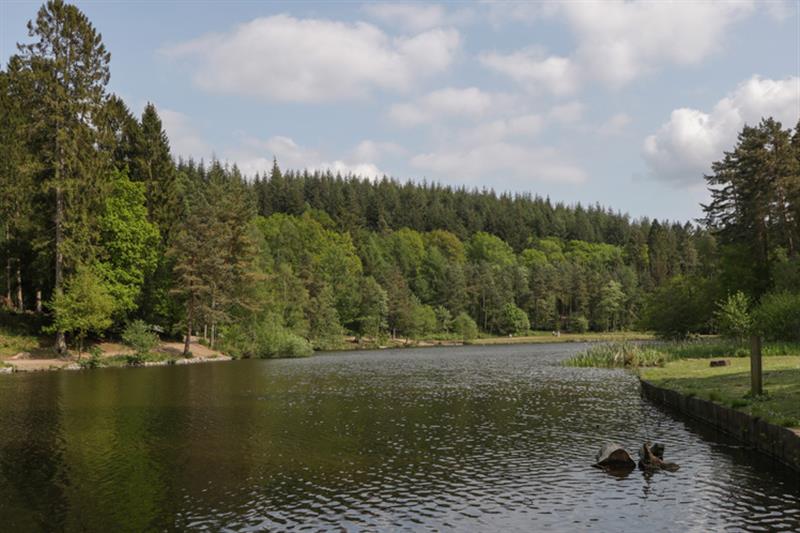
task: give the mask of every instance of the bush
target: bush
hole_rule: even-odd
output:
[[[102,352],[98,346],[92,346],[89,350],[89,358],[80,359],[77,364],[83,369],[95,369],[101,365],[101,360]]]
[[[311,343],[282,325],[278,317],[271,315],[258,321],[242,324],[233,325],[226,330],[223,338],[225,351],[233,357],[240,358],[250,358],[299,357],[311,355],[313,351]]]
[[[800,293],[778,292],[765,295],[753,313],[755,330],[767,340],[800,341]]]
[[[503,308],[499,325],[499,332],[504,335],[511,334],[517,334],[524,333],[530,330],[530,323],[526,312],[512,303],[506,303]]]
[[[133,348],[136,356],[142,358],[152,351],[158,345],[159,341],[158,335],[152,331],[152,327],[141,320],[135,320],[127,325],[122,334],[123,343]]]
[[[462,340],[467,341],[477,338],[479,333],[477,325],[473,319],[468,314],[461,312],[453,321],[453,330]]]
[[[568,332],[573,333],[586,333],[589,328],[589,322],[587,318],[581,315],[574,315],[570,317],[570,318],[566,328]]]
[[[746,295],[743,292],[739,291],[730,295],[723,301],[718,302],[714,316],[720,333],[727,337],[732,339],[743,340],[750,334],[752,326],[752,319],[749,312],[750,302]]]
[[[640,325],[644,329],[653,331],[660,337],[670,339],[685,339],[695,334],[708,332],[714,310],[715,292],[715,286],[711,280],[705,278],[677,276],[671,279],[658,289],[648,298]]]

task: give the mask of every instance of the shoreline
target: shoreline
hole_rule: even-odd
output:
[[[611,333],[590,333],[580,334],[566,333],[556,336],[545,334],[511,337],[484,337],[465,342],[453,339],[430,339],[414,340],[397,338],[393,340],[393,344],[378,346],[370,343],[358,344],[352,337],[347,339],[340,348],[315,352],[311,356],[321,353],[355,352],[369,350],[397,350],[413,348],[423,348],[469,346],[495,346],[525,344],[554,344],[600,342],[609,342],[623,340],[639,341],[652,340],[652,335],[640,332],[615,332]],[[0,360],[0,374],[39,372],[67,370],[71,371],[83,369],[74,358],[16,358],[18,355]],[[179,357],[153,361],[146,361],[136,365],[115,364],[103,365],[97,368],[135,368],[192,364],[198,363],[231,361],[236,359],[221,352],[188,358]]]
[[[683,415],[705,423],[764,454],[800,474],[800,431],[770,423],[765,420],[715,402],[687,395],[672,389],[658,386],[640,377],[641,393],[644,398],[655,404],[678,412]]]

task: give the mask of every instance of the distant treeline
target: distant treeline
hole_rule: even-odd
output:
[[[148,104],[141,118],[134,117],[121,99],[106,92],[110,57],[94,27],[76,7],[54,0],[42,7],[30,27],[31,43],[22,45],[0,73],[0,215],[5,305],[19,312],[43,307],[61,352],[67,339],[118,331],[136,319],[174,335],[199,334],[239,356],[262,356],[308,353],[312,348],[334,348],[347,333],[375,343],[387,335],[473,337],[479,333],[518,334],[534,329],[582,331],[645,327],[676,336],[713,331],[721,325],[719,308],[738,293],[746,314],[768,293],[794,295],[800,286],[797,252],[799,237],[798,135],[769,119],[743,131],[735,150],[718,163],[708,180],[715,192],[702,225],[637,219],[596,206],[566,205],[531,195],[514,195],[384,179],[376,181],[326,172],[281,171],[276,161],[269,173],[246,178],[236,167],[217,162],[175,161],[155,106]]]

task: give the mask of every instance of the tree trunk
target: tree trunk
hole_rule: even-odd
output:
[[[17,290],[18,310],[23,313],[24,310],[24,304],[23,291],[21,271],[21,262],[18,258],[17,263],[16,278],[17,286]]]
[[[762,362],[761,339],[758,335],[753,335],[751,338],[751,394],[753,397],[762,395]]]
[[[55,295],[58,296],[62,294],[63,290],[63,254],[62,250],[63,232],[63,192],[59,183],[60,177],[60,161],[56,167],[56,205],[55,228]],[[56,343],[55,348],[57,353],[61,355],[65,354],[67,350],[64,332],[61,330],[56,331]]]
[[[40,289],[36,289],[36,313],[39,314],[42,312],[42,293]]]
[[[192,321],[193,315],[194,301],[193,297],[190,297],[189,308],[188,306],[187,313],[186,335],[185,339],[183,355],[188,356],[190,352],[190,346],[192,330]]]
[[[11,266],[12,259],[7,257],[6,272],[6,279],[7,283],[6,292],[6,301],[9,306],[12,304],[12,264]]]

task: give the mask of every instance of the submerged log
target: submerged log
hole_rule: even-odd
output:
[[[644,443],[642,447],[639,451],[639,460],[638,465],[640,469],[649,471],[656,470],[676,471],[680,466],[676,464],[663,461],[664,446],[660,444],[656,444],[651,447],[648,443]]]
[[[615,443],[605,443],[596,455],[596,461],[595,466],[606,468],[634,468],[636,464],[627,450],[621,446]]]

